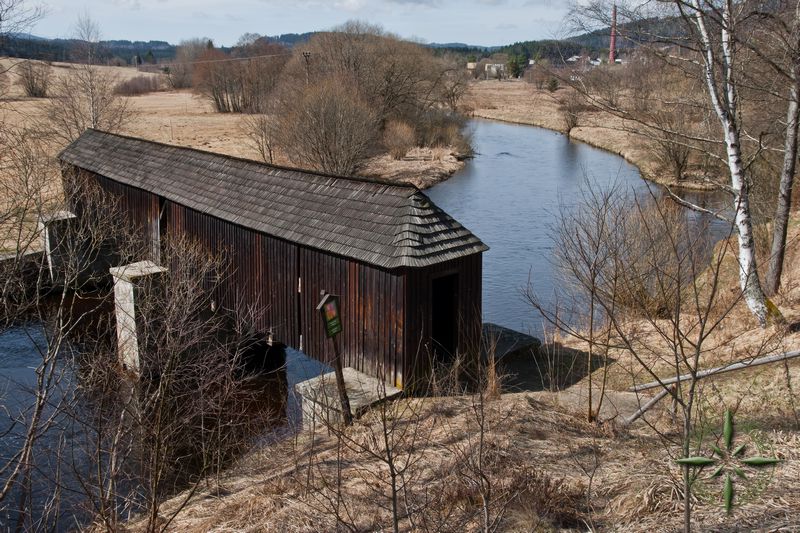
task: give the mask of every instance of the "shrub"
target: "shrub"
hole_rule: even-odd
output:
[[[338,175],[353,175],[363,163],[379,131],[379,124],[375,114],[361,96],[354,92],[349,84],[338,79],[332,78],[315,85],[308,85],[300,96],[289,103],[288,113],[281,119],[279,135],[281,146],[295,164]]]
[[[19,76],[19,82],[27,96],[31,97],[40,98],[46,97],[49,86],[51,72],[49,63],[36,62],[27,60],[17,64],[17,72]]]
[[[115,94],[126,96],[131,96],[140,95],[161,90],[161,85],[159,77],[153,76],[145,76],[141,75],[121,82],[116,85],[114,90]]]
[[[387,123],[383,136],[383,141],[384,145],[389,151],[392,158],[398,160],[402,159],[416,143],[416,133],[413,127],[409,124],[402,121],[394,120]]]
[[[547,90],[550,92],[555,92],[559,87],[559,83],[557,79],[552,77],[548,80],[547,85]]]
[[[569,91],[566,95],[559,100],[559,109],[564,120],[566,133],[569,135],[572,129],[578,126],[581,113],[593,111],[595,109],[586,102],[581,94],[576,91]]]
[[[430,110],[415,117],[415,122],[417,125],[417,141],[420,146],[434,147],[439,146],[455,146],[460,142],[461,130],[465,124],[465,120],[463,116],[442,110]]]

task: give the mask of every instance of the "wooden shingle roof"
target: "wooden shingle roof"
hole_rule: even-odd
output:
[[[112,134],[90,129],[63,150],[59,157],[62,161],[122,183],[145,190],[206,214],[286,240],[385,268],[422,267],[488,250],[478,238],[438,207],[423,193],[414,187],[375,180],[341,177],[273,166],[234,157]]]

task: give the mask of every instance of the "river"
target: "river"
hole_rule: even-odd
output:
[[[587,182],[600,187],[616,186],[638,194],[647,193],[649,186],[657,196],[662,194],[661,188],[643,180],[637,168],[619,156],[570,139],[564,135],[542,128],[477,119],[470,121],[476,155],[452,178],[425,191],[433,201],[483,240],[491,249],[484,254],[483,275],[483,320],[539,336],[543,327],[542,319],[524,298],[523,291],[530,281],[533,289],[546,300],[551,295],[557,274],[553,259],[552,226],[561,213],[574,209]],[[709,231],[709,243],[725,235],[726,225],[709,217],[685,210],[690,222]],[[726,198],[715,193],[689,192],[687,198],[708,208],[719,209]]]

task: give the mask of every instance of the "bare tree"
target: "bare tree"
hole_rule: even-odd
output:
[[[307,87],[282,120],[281,127],[281,145],[291,160],[299,166],[309,165],[321,171],[343,175],[350,175],[356,172],[366,157],[377,136],[379,126],[377,117],[362,97],[348,88],[346,83],[333,79]]]
[[[181,41],[177,47],[174,61],[164,67],[165,74],[172,89],[182,89],[192,87],[193,79],[194,64],[207,49],[208,38],[196,38],[182,41]]]
[[[275,154],[277,146],[277,140],[279,136],[278,125],[276,117],[264,114],[245,115],[242,125],[248,143],[258,154],[262,161],[269,164],[274,163]]]
[[[266,347],[257,343],[249,308],[211,310],[218,284],[225,279],[227,261],[192,243],[170,239],[161,254],[169,273],[141,288],[138,309],[141,374],[136,381],[121,367],[117,354],[116,329],[106,303],[114,297],[108,267],[122,265],[148,256],[149,250],[113,195],[92,184],[85,174],[66,172],[63,196],[53,193],[52,180],[58,169],[39,137],[22,131],[0,137],[2,199],[0,225],[4,253],[0,264],[1,328],[15,327],[29,337],[34,364],[32,386],[14,390],[19,408],[2,402],[4,440],[0,468],[0,510],[18,530],[43,529],[89,525],[114,532],[131,512],[145,515],[148,531],[163,531],[183,505],[164,511],[161,501],[187,487],[187,500],[205,478],[217,474],[281,413],[254,403],[259,391],[245,367],[245,354]],[[48,258],[41,255],[42,226],[36,223],[60,212],[62,220],[47,232]]]
[[[2,50],[7,35],[25,31],[42,17],[45,13],[44,8],[39,5],[32,5],[29,0],[0,0],[0,50]]]
[[[673,179],[677,182],[682,180],[689,164],[691,149],[686,143],[679,132],[682,122],[687,118],[675,109],[668,109],[651,112],[652,120],[656,127],[651,136],[654,145],[653,149],[662,165],[671,172]]]
[[[580,82],[572,85],[579,86],[595,105],[620,117],[682,137],[681,143],[703,150],[709,143],[721,149],[714,156],[724,163],[728,183],[720,185],[732,198],[732,208],[738,242],[739,277],[744,299],[753,314],[763,327],[771,317],[780,320],[780,313],[766,298],[758,273],[752,211],[752,163],[764,153],[763,135],[752,135],[747,126],[753,115],[747,115],[743,106],[743,96],[751,87],[753,80],[748,78],[752,55],[747,53],[746,41],[751,41],[759,11],[772,9],[759,2],[736,3],[727,1],[693,0],[676,0],[656,3],[631,2],[621,5],[619,12],[625,23],[621,36],[644,46],[650,45],[650,57],[659,59],[669,68],[681,73],[695,91],[702,88],[706,102],[693,99],[691,93],[662,95],[658,101],[689,106],[704,105],[715,117],[717,126],[710,136],[705,132],[686,129],[676,132],[636,115],[618,99],[608,98],[591,90]],[[607,2],[591,2],[576,9],[585,18],[606,23],[611,9]],[[657,16],[670,16],[680,24],[671,31],[659,32],[659,28],[645,22]],[[759,90],[763,93],[771,92],[769,79],[763,79]],[[697,208],[693,204],[673,195],[682,205]],[[670,112],[678,110],[673,106]]]
[[[29,0],[0,0],[0,54],[2,54],[8,35],[25,31],[45,15],[45,8],[39,5],[32,5]],[[12,69],[14,65],[7,67],[0,67],[0,96],[4,95],[7,88],[7,73]]]
[[[0,488],[0,507],[14,517],[19,530],[27,529],[33,524],[46,529],[59,520],[60,497],[44,502],[35,499],[35,494],[41,493],[41,483],[61,478],[63,450],[58,435],[63,428],[63,411],[71,401],[71,366],[67,363],[76,353],[75,334],[91,321],[91,317],[101,306],[100,301],[81,296],[105,275],[94,268],[109,259],[107,244],[124,222],[113,213],[99,225],[97,218],[88,216],[78,221],[67,216],[56,232],[47,232],[47,246],[52,255],[44,259],[41,254],[42,227],[38,222],[54,212],[63,212],[68,206],[51,191],[55,163],[36,137],[20,131],[12,137],[4,137],[3,157],[3,180],[8,186],[3,213],[3,236],[12,256],[2,262],[6,276],[3,282],[4,326],[22,322],[25,334],[31,337],[31,352],[36,358],[35,381],[23,396],[29,403],[12,414],[11,426],[14,436],[0,469],[3,484]],[[100,196],[92,194],[85,197],[86,205],[98,205],[103,202]],[[54,448],[52,457],[40,457],[38,451],[47,446]],[[45,458],[53,461],[46,469]]]
[[[717,332],[743,298],[741,291],[731,295],[724,285],[725,266],[736,260],[727,245],[710,258],[703,236],[690,229],[678,207],[658,200],[653,194],[648,198],[629,197],[613,193],[588,195],[576,213],[567,215],[559,245],[566,248],[561,254],[573,263],[566,266],[573,284],[569,291],[559,291],[559,302],[572,301],[575,309],[584,309],[590,297],[603,319],[599,331],[589,331],[570,313],[557,313],[535,293],[528,291],[529,299],[542,314],[562,332],[602,351],[613,353],[635,384],[643,378],[657,382],[664,395],[670,397],[680,413],[680,436],[658,430],[670,454],[676,459],[691,456],[700,399],[699,374],[703,367],[722,359],[727,364],[775,349],[775,339],[769,336],[743,354],[732,349],[736,340]],[[688,465],[682,465],[682,478],[685,531],[691,528],[692,486],[695,474]],[[597,246],[585,246],[583,238],[573,238],[583,233],[598,234]],[[587,223],[604,231],[585,230]],[[677,379],[676,387],[666,382],[668,378]]]
[[[93,128],[111,132],[119,132],[130,118],[128,111],[128,100],[115,93],[118,79],[94,64],[98,54],[99,28],[92,19],[85,15],[78,19],[76,32],[79,42],[78,48],[80,56],[84,62],[75,66],[68,74],[59,77],[52,87],[51,96],[46,113],[48,129],[59,140],[66,143],[73,141],[87,128]]]
[[[767,68],[750,77],[754,79],[759,74],[777,78],[785,93],[785,113],[783,137],[783,159],[780,172],[777,200],[774,212],[774,224],[768,270],[765,279],[765,290],[768,295],[775,295],[780,285],[785,253],[787,232],[798,150],[798,128],[800,124],[800,1],[783,1],[773,5],[756,3],[751,13],[757,19],[756,31],[751,35],[733,34],[747,50],[757,57]]]
[[[278,83],[278,79],[289,55],[282,46],[262,39],[237,48],[229,55],[217,49],[207,49],[193,66],[193,86],[208,98],[218,112],[264,113],[268,110],[272,91]]]
[[[51,95],[46,111],[47,125],[50,132],[61,142],[68,143],[76,139],[89,127],[110,132],[119,132],[130,119],[127,99],[116,94],[117,79],[95,65],[78,65],[70,72],[58,78],[52,86]]]

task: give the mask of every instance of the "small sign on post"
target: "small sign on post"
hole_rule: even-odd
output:
[[[330,338],[334,349],[334,367],[343,418],[346,426],[352,425],[353,419],[345,384],[342,365],[338,343],[337,336],[342,330],[342,324],[339,305],[339,298],[335,295],[328,294],[324,291],[321,291],[322,298],[316,308],[321,314],[325,327],[327,337]]]
[[[339,299],[337,295],[325,294],[317,308],[321,313],[325,325],[326,335],[329,338],[333,338],[342,331],[342,326],[339,309]]]

